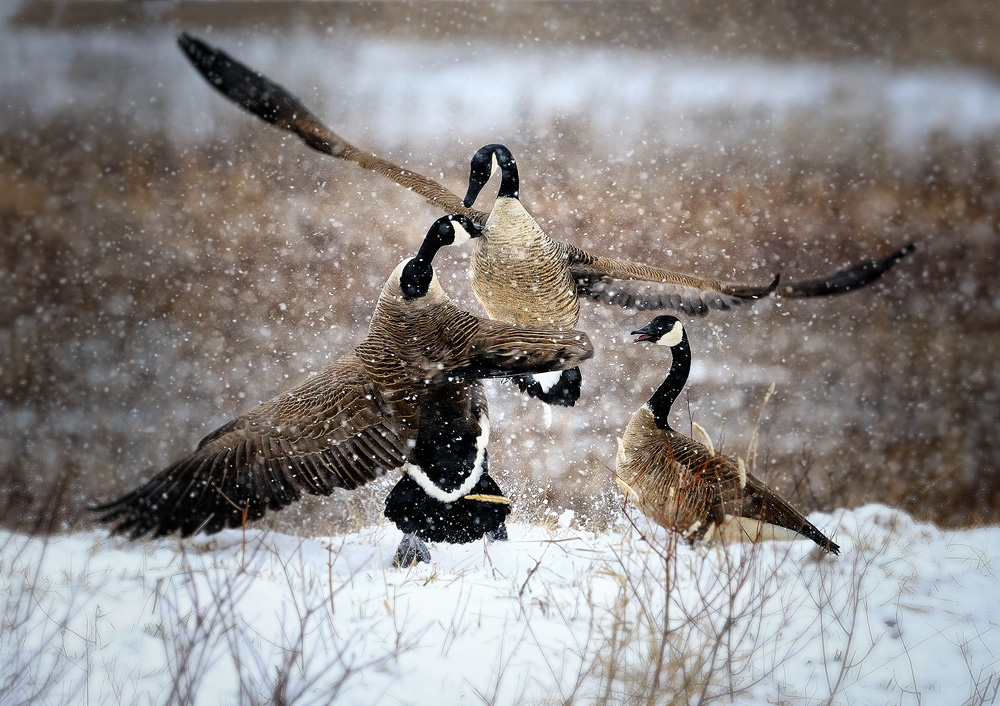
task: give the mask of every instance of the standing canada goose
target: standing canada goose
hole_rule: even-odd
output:
[[[299,500],[301,492],[328,495],[336,488],[352,489],[401,466],[436,503],[428,501],[421,509],[441,512],[441,517],[409,517],[406,532],[417,534],[400,545],[404,558],[412,554],[422,532],[460,542],[500,529],[507,510],[501,493],[487,473],[488,417],[481,379],[574,367],[594,354],[588,338],[582,331],[530,330],[474,316],[457,308],[443,291],[431,264],[437,249],[478,235],[479,227],[463,216],[447,216],[434,222],[416,256],[399,264],[383,286],[365,338],[354,350],[291,389],[236,418],[203,439],[196,449],[126,496],[92,509],[103,514],[97,520],[114,524],[113,532],[136,538],[152,532],[155,537],[179,531],[182,536],[240,526]],[[391,499],[385,511],[393,517],[397,510]]]
[[[738,531],[748,538],[786,538],[797,535],[810,539],[829,553],[838,554],[840,549],[787,501],[746,470],[742,461],[728,457],[674,430],[668,422],[671,407],[687,381],[691,362],[691,353],[686,331],[678,318],[661,314],[645,327],[632,332],[638,342],[644,341],[671,347],[672,363],[667,376],[648,401],[631,418],[618,445],[616,472],[618,484],[643,513],[665,528],[678,532],[691,542],[715,532]]]

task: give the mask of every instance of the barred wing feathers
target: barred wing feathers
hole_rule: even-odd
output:
[[[673,309],[691,315],[705,315],[711,310],[727,310],[748,300],[754,300],[770,294],[778,284],[777,277],[768,285],[759,286],[730,284],[609,257],[596,256],[570,244],[560,243],[565,250],[566,258],[575,281],[579,295],[599,302],[639,310]]]
[[[520,374],[557,371],[575,367],[594,356],[594,349],[586,333],[576,330],[546,329],[532,329],[487,319],[478,319],[478,326],[468,345],[464,355],[459,357],[458,364],[450,371],[454,375],[479,378],[504,377]]]
[[[402,465],[416,436],[416,408],[407,398],[391,400],[378,391],[360,360],[352,354],[342,358],[294,388],[262,404],[207,436],[193,453],[173,464],[135,491],[96,509],[105,513],[99,521],[117,523],[113,531],[134,538],[150,533],[157,537],[179,530],[184,537],[202,530],[211,533],[262,517],[268,509],[276,511],[298,500],[302,491],[328,496],[337,487],[352,489]]]

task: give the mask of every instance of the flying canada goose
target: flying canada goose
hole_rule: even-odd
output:
[[[711,308],[723,310],[773,293],[779,297],[794,298],[831,295],[852,291],[875,281],[915,248],[911,243],[884,258],[867,261],[824,277],[782,284],[747,285],[708,279],[590,253],[572,245],[551,240],[541,232],[536,250],[545,253],[545,279],[558,282],[559,290],[523,289],[513,299],[515,309],[520,303],[530,308],[521,318],[558,320],[560,325],[575,326],[577,305],[566,303],[568,282],[573,281],[576,296],[636,310],[676,309],[690,315],[706,315]],[[520,192],[512,157],[505,174],[500,159],[488,154],[479,167],[472,165],[482,176],[470,176],[470,192],[464,200],[434,180],[352,145],[327,127],[289,91],[207,43],[183,33],[177,38],[180,46],[197,70],[223,95],[265,121],[297,135],[312,149],[356,164],[381,175],[410,190],[448,212],[465,215],[482,226],[492,215],[472,208],[474,179],[485,184],[495,165],[502,171],[500,194],[515,201]],[[565,374],[553,389],[554,376],[547,376],[537,385],[520,379],[522,387],[555,403],[569,405],[575,401],[579,383],[577,372]],[[480,288],[491,307],[498,310],[511,308],[494,294],[503,283],[490,282],[490,274],[480,269]],[[501,320],[513,321],[515,316],[509,312],[498,315]],[[533,307],[540,302],[548,313],[540,315]],[[509,200],[503,208],[514,209]]]
[[[472,157],[469,185],[463,205],[471,206],[496,169],[501,171],[502,177],[496,199],[483,228],[482,236],[477,240],[471,265],[471,282],[475,296],[491,318],[524,326],[575,328],[579,320],[580,306],[576,283],[557,244],[548,237],[519,202],[519,182],[516,162],[507,147],[495,144],[483,147]],[[516,381],[522,390],[546,403],[572,406],[579,397],[581,380],[579,367],[559,372],[517,377]]]
[[[131,493],[92,510],[102,513],[98,521],[114,524],[113,532],[136,538],[151,533],[157,537],[178,531],[183,536],[237,527],[299,500],[301,492],[328,495],[336,488],[355,489],[392,469],[401,468],[428,496],[420,507],[425,516],[399,510],[392,494],[385,510],[407,533],[396,559],[426,555],[419,550],[419,536],[463,542],[499,530],[509,507],[487,472],[488,414],[481,379],[566,368],[592,357],[592,346],[584,332],[522,328],[474,316],[455,307],[442,289],[431,264],[437,249],[478,235],[479,227],[463,216],[446,216],[434,222],[415,257],[398,264],[381,291],[365,338],[355,349],[296,386],[235,419],[205,437],[194,452],[176,462]]]
[[[685,328],[676,317],[661,314],[646,326],[633,332],[637,342],[645,341],[671,347],[672,362],[667,376],[647,402],[634,413],[618,443],[616,479],[626,494],[645,515],[666,528],[678,532],[690,542],[717,533],[734,533],[733,527],[748,538],[788,538],[797,534],[812,540],[827,552],[838,554],[839,548],[787,501],[746,470],[742,461],[721,454],[671,428],[668,419],[673,404],[687,381],[691,362],[691,352]]]

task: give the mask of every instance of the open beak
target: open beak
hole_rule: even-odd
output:
[[[651,340],[652,337],[648,330],[648,326],[640,329],[632,331],[629,335],[634,335],[639,336],[632,342],[635,343],[643,341]]]

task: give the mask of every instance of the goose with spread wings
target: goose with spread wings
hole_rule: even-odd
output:
[[[528,329],[478,317],[456,307],[443,291],[431,264],[438,248],[479,235],[480,228],[463,216],[446,216],[433,224],[415,257],[399,263],[380,293],[366,337],[355,349],[291,389],[255,407],[205,437],[195,449],[132,492],[93,509],[118,533],[134,538],[146,535],[213,533],[228,527],[239,527],[297,501],[305,493],[328,495],[336,488],[354,489],[394,469],[402,469],[406,483],[387,503],[386,512],[406,534],[395,559],[399,565],[429,557],[421,540],[465,542],[502,529],[510,505],[488,474],[486,447],[489,436],[488,412],[481,379],[574,367],[594,354],[584,332],[552,329]]]

